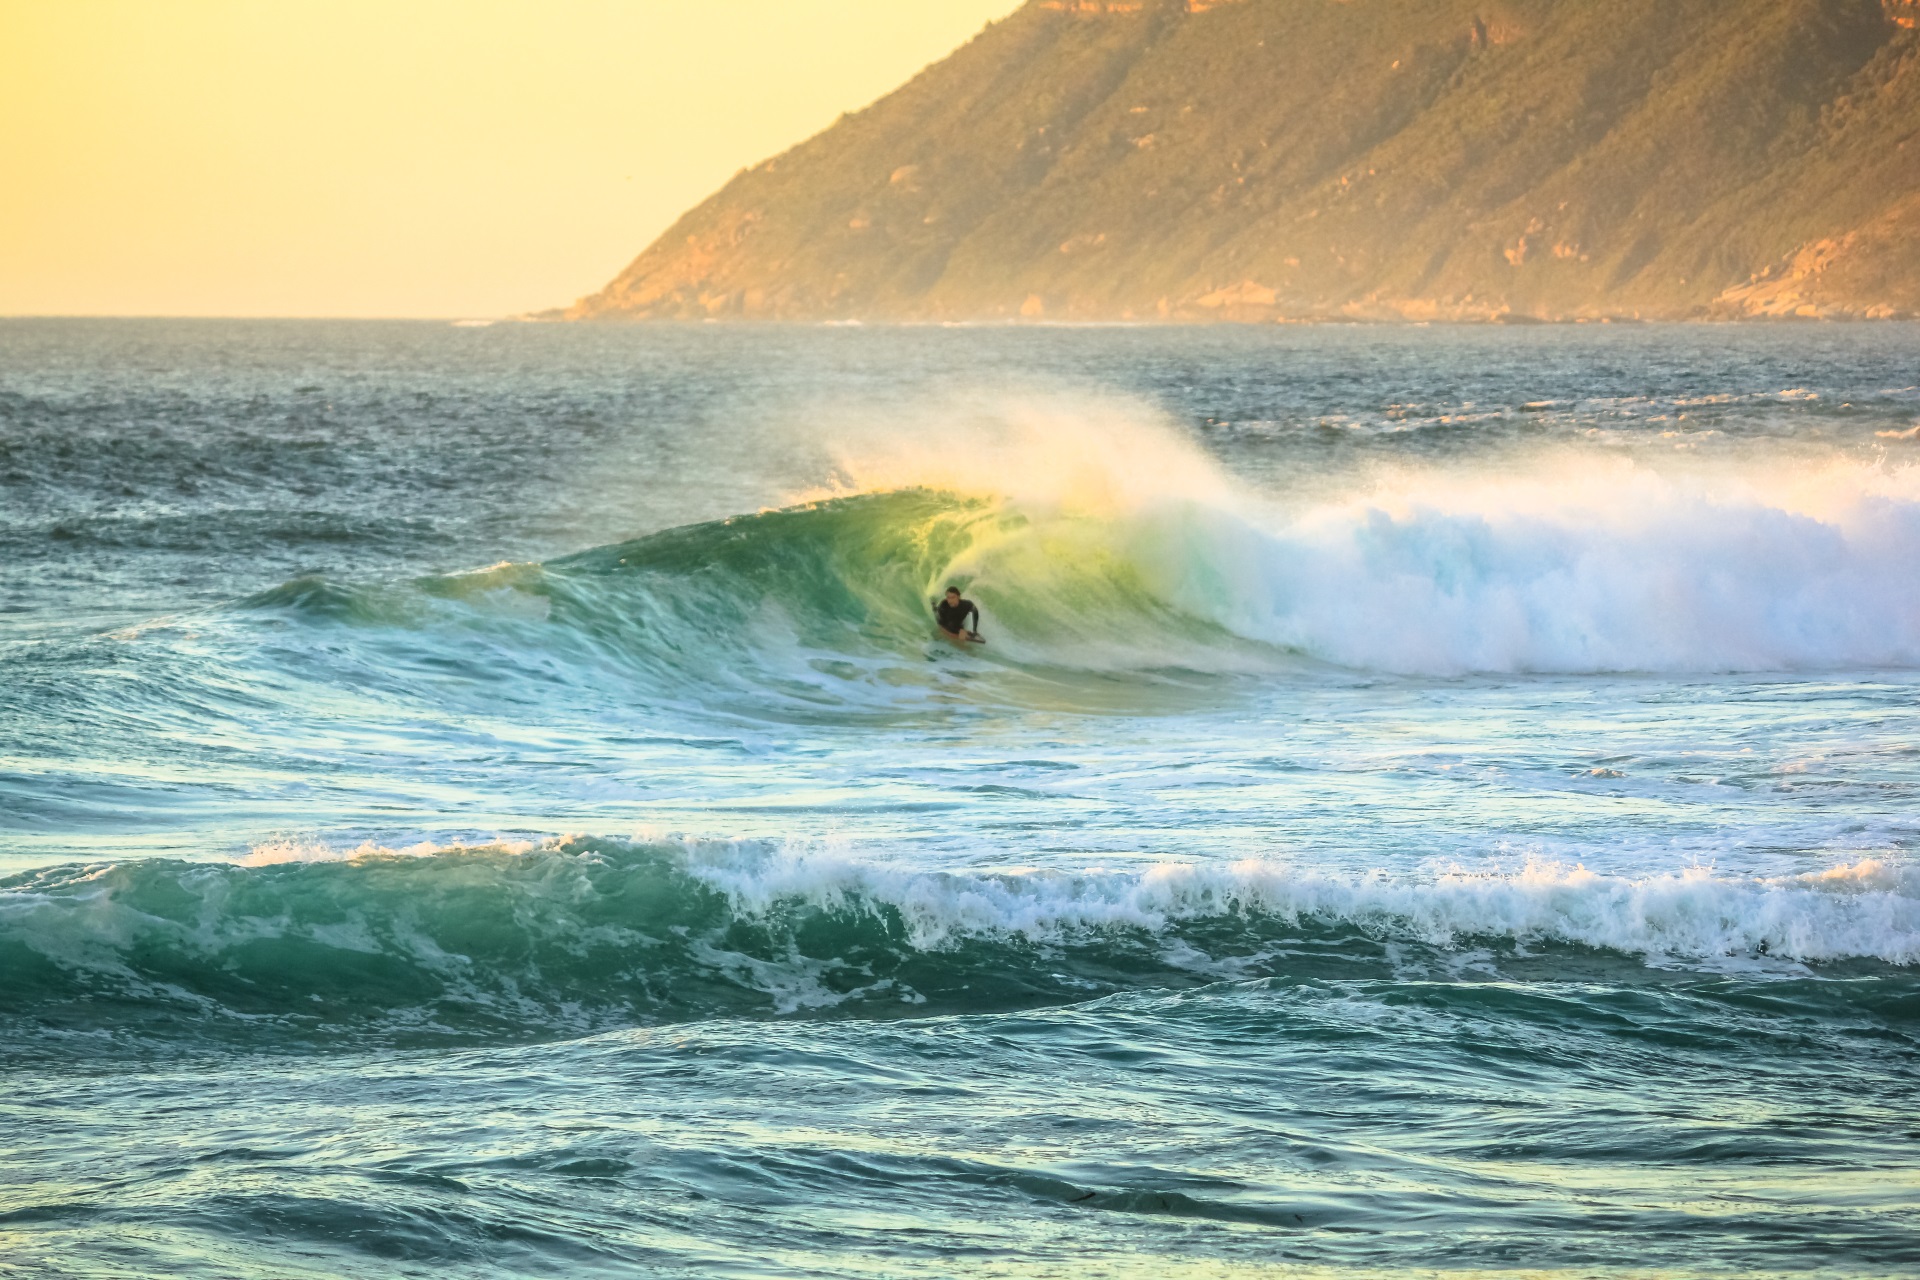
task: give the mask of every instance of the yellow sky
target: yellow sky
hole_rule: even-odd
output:
[[[786,148],[876,98],[1016,6],[1019,0],[0,0],[0,314],[371,316],[493,316],[565,303],[600,286],[681,213],[744,166]]]

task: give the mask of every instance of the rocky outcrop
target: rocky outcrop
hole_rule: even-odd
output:
[[[1163,319],[1180,320],[1861,317],[1920,314],[1920,28],[1920,0],[1035,0],[893,94],[780,157],[745,171],[672,228],[604,289],[562,313],[577,319]]]
[[[1920,316],[1920,196],[1901,203],[1863,227],[1802,245],[1780,263],[1769,265],[1745,283],[1731,287],[1718,297],[1710,313],[1723,318],[1782,317],[1829,319],[1875,319]]]

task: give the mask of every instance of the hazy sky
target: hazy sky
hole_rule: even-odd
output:
[[[683,211],[745,166],[801,140],[882,94],[1016,6],[1019,0],[0,0],[0,314],[492,316],[565,303],[600,286]]]

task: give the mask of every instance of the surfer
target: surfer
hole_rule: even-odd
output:
[[[959,587],[949,586],[943,599],[934,602],[934,610],[937,623],[946,638],[959,645],[969,642],[984,643],[983,637],[967,625],[970,616],[974,627],[979,624],[979,611],[974,603],[962,597]]]

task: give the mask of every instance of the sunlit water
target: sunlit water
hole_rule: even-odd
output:
[[[1460,330],[778,329],[5,321],[0,336],[0,1275],[1228,1275],[1517,1270],[1556,1274],[1912,1274],[1920,1258],[1920,331],[1911,326]],[[981,604],[988,645],[962,653],[932,635],[927,601],[952,582]]]

